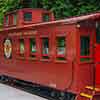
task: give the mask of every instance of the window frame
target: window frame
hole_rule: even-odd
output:
[[[80,51],[79,49],[80,53],[79,51],[80,55],[80,62],[82,63],[86,62],[90,62],[91,60],[91,56],[92,58],[91,53],[91,35],[89,34],[87,35],[80,35],[80,40],[79,45],[80,43],[80,49],[79,47]],[[89,55],[81,55],[81,37],[89,37]],[[85,60],[82,60],[83,59]]]
[[[17,14],[15,13],[12,14],[13,18],[12,25],[17,25]],[[16,17],[16,22],[15,19],[15,15]]]
[[[67,59],[67,39],[66,35],[57,35],[55,38],[55,61],[57,62],[61,62],[66,63]],[[65,38],[65,48],[64,46],[65,50],[65,54],[58,55],[57,52],[58,51],[57,48],[57,38]],[[63,58],[63,60],[61,59],[58,58]]]
[[[38,49],[37,51],[38,47],[37,42],[37,37],[35,35],[34,37],[30,37],[28,38],[29,40],[29,57],[33,59],[36,59],[37,57]],[[36,52],[32,53],[31,51],[30,44],[31,39],[35,39]],[[33,56],[35,57],[32,57]]]
[[[23,11],[23,18],[24,23],[32,23],[32,19],[33,21],[32,17],[33,17],[32,11]],[[31,13],[31,20],[25,20],[25,16],[24,15],[27,13]]]
[[[50,50],[51,50],[50,37],[48,36],[40,36],[40,50],[41,54],[40,61],[51,61]],[[43,54],[42,42],[42,38],[43,40],[44,38],[48,38],[49,49],[47,50],[49,51],[48,54]],[[42,58],[44,57],[49,57],[47,58]]]
[[[99,41],[100,36],[100,32],[99,34],[100,30],[100,21],[97,21],[96,24],[96,43],[99,44],[100,44],[100,39]]]
[[[50,13],[44,13],[43,12],[42,17],[43,22],[49,22],[51,19]],[[48,20],[44,18],[48,15]]]
[[[10,22],[10,15],[6,15],[5,18],[5,26],[9,26]],[[6,19],[7,18],[9,19]],[[7,22],[7,20],[8,20],[8,21]]]
[[[20,40],[23,39],[24,41],[24,51],[25,49],[25,38],[21,37],[22,38],[18,38],[18,53],[19,57],[25,58],[25,50],[23,56],[20,52]]]

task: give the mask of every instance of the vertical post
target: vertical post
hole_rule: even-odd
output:
[[[29,39],[27,37],[25,40],[25,45],[26,43],[25,48],[25,58],[27,59],[29,56],[30,51],[29,44],[30,46],[29,41]]]

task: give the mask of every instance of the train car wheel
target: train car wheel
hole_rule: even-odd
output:
[[[51,92],[51,97],[55,97],[56,96],[56,92],[54,91]]]
[[[0,76],[0,80],[1,82],[5,82],[6,80],[5,76],[1,75],[3,76]]]

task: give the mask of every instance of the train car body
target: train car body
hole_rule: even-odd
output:
[[[9,13],[6,14],[4,20],[4,27],[2,31],[0,31],[0,75],[4,75],[12,77],[18,79],[23,80],[51,88],[65,92],[69,92],[76,95],[76,100],[89,100],[93,98],[94,99],[99,100],[100,98],[100,76],[99,78],[100,70],[100,37],[99,28],[100,13],[96,13],[77,17],[70,18],[62,20],[54,21],[54,17],[52,13],[45,10],[39,9],[23,9]],[[91,91],[91,94],[85,93],[85,91]],[[97,39],[96,36],[97,32],[98,34]],[[96,93],[98,94],[96,97]],[[73,100],[75,99],[71,99],[69,100]]]

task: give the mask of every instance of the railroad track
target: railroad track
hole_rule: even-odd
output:
[[[42,87],[38,85],[34,84],[33,83],[20,80],[10,77],[6,76],[2,76],[0,79],[1,79],[0,82],[1,83],[5,84],[18,89],[25,91],[29,93],[34,94],[41,97],[46,98],[48,100],[70,100],[72,99],[67,99],[67,97],[65,97],[66,95],[64,97],[62,96],[63,97],[59,96],[60,95],[56,93],[58,92],[55,92],[51,89],[46,88],[48,87]],[[74,100],[73,98],[72,100]]]

